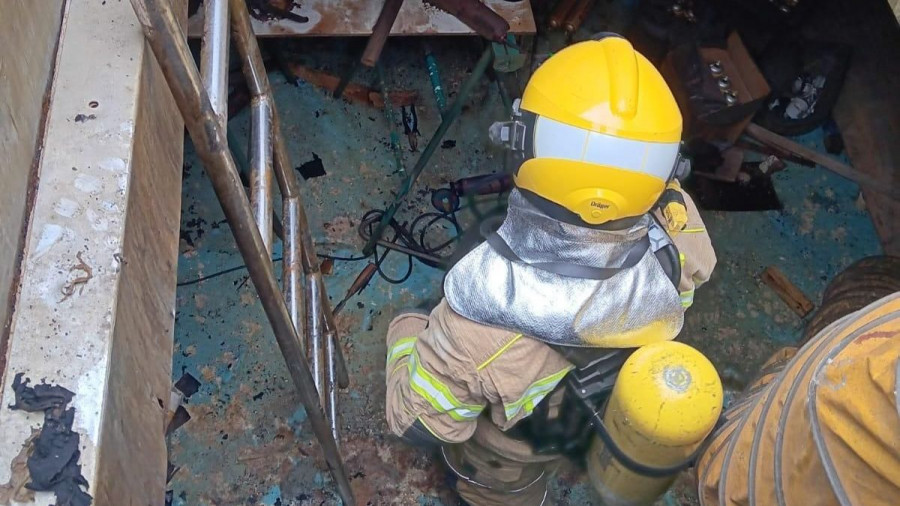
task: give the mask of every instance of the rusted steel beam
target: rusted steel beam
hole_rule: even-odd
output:
[[[202,83],[200,76],[169,2],[165,0],[131,0],[147,41],[154,53],[182,115],[197,152],[209,176],[246,265],[300,398],[306,409],[311,426],[320,443],[341,497],[346,504],[355,504],[347,474],[329,425],[318,399],[318,394],[303,353],[299,337],[275,278],[271,261],[258,229],[254,223],[252,210],[244,192],[235,163],[228,148],[226,133],[222,129]],[[240,10],[246,18],[246,6],[238,0],[239,10],[232,1],[232,17],[237,19]]]

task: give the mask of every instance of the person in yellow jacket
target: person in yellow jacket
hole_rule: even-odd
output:
[[[682,118],[671,93],[658,71],[623,38],[611,36],[572,45],[549,58],[533,75],[515,109],[514,121],[492,128],[492,134],[521,156],[505,219],[500,227],[454,265],[444,280],[444,299],[427,315],[409,311],[394,318],[387,333],[386,416],[391,431],[414,445],[440,445],[461,497],[473,505],[539,505],[545,501],[547,480],[560,455],[536,453],[532,444],[507,433],[541,406],[559,418],[560,382],[592,350],[633,348],[675,338],[682,328],[684,311],[693,300],[693,290],[708,279],[717,259],[693,201],[679,187],[675,176],[684,165],[679,156]]]

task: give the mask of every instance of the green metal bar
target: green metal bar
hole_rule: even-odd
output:
[[[426,66],[429,76],[437,106],[442,117],[446,110],[446,100],[441,83],[440,73],[436,59],[430,49],[426,49]]]
[[[470,77],[464,82],[453,104],[443,117],[442,122],[424,150],[413,168],[408,174],[392,204],[387,208],[380,222],[369,238],[363,249],[363,254],[369,255],[373,253],[377,242],[381,237],[423,170],[449,128],[461,113],[462,107],[478,81],[483,77],[493,58],[492,48],[489,44],[483,52]]]
[[[402,154],[400,146],[399,135],[395,129],[396,123],[392,105],[386,84],[384,68],[382,64],[378,63],[376,67],[379,84],[384,103],[384,114],[389,127],[389,135],[391,147],[395,160],[396,169],[399,173],[405,171]]]

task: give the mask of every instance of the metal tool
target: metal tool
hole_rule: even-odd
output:
[[[513,185],[512,174],[489,174],[462,178],[452,183],[446,188],[440,188],[432,191],[431,203],[439,212],[454,212],[460,208],[461,197],[472,195],[487,195],[503,193],[510,190]]]
[[[390,206],[385,211],[381,220],[372,233],[363,249],[363,254],[369,255],[373,253],[377,242],[381,237],[423,170],[449,128],[462,112],[462,105],[468,98],[475,85],[483,76],[492,60],[493,52],[489,45],[483,52],[479,60],[468,79],[462,85],[453,104],[443,117],[441,124],[433,135],[420,156],[414,167],[407,173],[407,177]]]
[[[361,293],[366,288],[377,271],[379,267],[374,263],[370,261],[358,275],[347,291],[344,297],[335,307],[333,311],[333,315],[337,315],[342,309],[350,298]]]
[[[346,384],[349,380],[340,347],[336,341],[336,331],[299,192],[299,186],[281,134],[277,109],[271,108],[271,137],[261,136],[262,150],[274,150],[273,168],[281,190],[285,233],[283,263],[284,294],[280,291],[268,250],[255,217],[269,221],[271,214],[255,216],[242,186],[222,122],[224,108],[221,101],[214,107],[193,60],[171,2],[164,0],[131,0],[146,39],[160,67],[224,212],[264,309],[292,380],[304,406],[313,431],[322,446],[324,457],[331,470],[339,495],[346,504],[356,504],[347,474],[337,446],[335,392],[333,388],[327,391],[329,419],[325,415],[298,331],[301,321],[299,308],[301,267],[310,286],[307,296],[313,295],[312,304],[322,309],[307,316],[314,321],[324,320],[325,335],[331,339],[326,347],[332,362],[327,365],[326,380],[327,385]],[[260,100],[271,100],[271,90],[244,0],[230,0],[231,22],[234,43],[241,57],[247,83],[252,95]],[[220,49],[223,45],[220,38],[229,32],[219,26],[204,43]],[[208,58],[223,58],[227,51],[207,51]],[[216,16],[219,23],[228,16]],[[226,0],[207,0],[220,3]]]
[[[410,144],[411,151],[416,152],[417,150],[417,139],[420,134],[418,130],[418,120],[415,105],[409,106],[401,106],[401,115],[405,134],[406,134]]]

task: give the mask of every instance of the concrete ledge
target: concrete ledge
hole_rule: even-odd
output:
[[[17,302],[12,318],[7,365],[0,392],[0,484],[10,479],[10,464],[33,429],[41,426],[44,416],[5,409],[13,401],[12,382],[15,373],[61,385],[76,393],[72,406],[76,408],[74,429],[81,434],[81,466],[97,505],[162,504],[165,486],[166,454],[163,424],[170,392],[179,216],[183,124],[156,63],[144,41],[129,1],[92,2],[70,1],[63,25],[39,175],[40,181],[28,231]],[[53,494],[38,493],[36,504],[54,504]],[[91,271],[76,269],[78,254]]]

